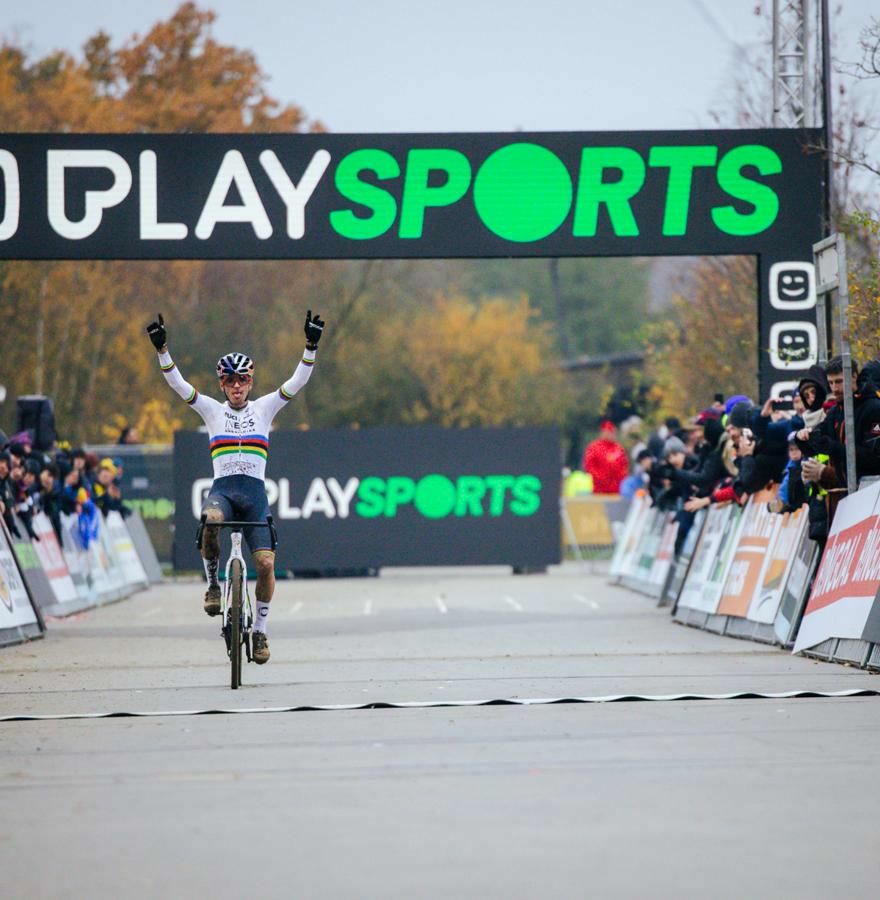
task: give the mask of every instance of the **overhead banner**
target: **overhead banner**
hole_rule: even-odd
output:
[[[299,570],[344,570],[407,565],[459,565],[504,564],[533,569],[560,561],[559,522],[560,467],[558,431],[548,428],[446,429],[425,427],[271,433],[266,488],[279,539],[278,567]],[[202,503],[212,483],[208,437],[206,433],[178,432],[175,436],[175,568],[201,571],[195,536]]]
[[[790,247],[807,226],[816,238],[820,215],[821,155],[805,153],[804,145],[819,143],[818,130],[716,130],[712,131],[399,134],[0,134],[0,169],[5,187],[0,234],[0,258],[11,259],[236,259],[561,256],[602,255],[757,254],[764,247]]]
[[[863,639],[869,620],[880,586],[880,481],[843,499],[837,507],[829,536],[796,639],[794,653],[811,648],[830,638]]]
[[[818,359],[812,244],[822,237],[823,168],[820,130],[747,129],[686,131],[405,134],[0,134],[0,259],[278,259],[475,258],[689,255],[748,255],[757,256],[761,393],[776,395]]]

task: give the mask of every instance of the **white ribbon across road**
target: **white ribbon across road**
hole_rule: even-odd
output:
[[[187,710],[91,712],[38,715],[34,714],[17,714],[0,716],[0,722],[162,717],[175,716],[225,715],[392,709],[455,708],[494,706],[528,706],[574,704],[597,704],[627,702],[653,702],[751,700],[775,700],[805,698],[847,698],[880,696],[880,690],[862,688],[828,692],[808,690],[766,693],[749,691],[717,694],[690,693],[658,695],[625,694],[585,697],[541,698],[504,698],[498,699],[376,702],[318,705],[301,705],[274,707],[201,709]]]

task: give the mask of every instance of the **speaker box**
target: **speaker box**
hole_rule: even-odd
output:
[[[16,405],[16,431],[28,430],[34,435],[34,448],[44,451],[51,449],[56,438],[53,401],[47,397],[39,395],[30,395],[17,398]]]

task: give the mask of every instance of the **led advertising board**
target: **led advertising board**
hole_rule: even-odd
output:
[[[811,247],[821,236],[822,160],[804,148],[820,143],[817,130],[758,129],[712,131],[335,135],[331,134],[254,135],[0,134],[0,259],[138,259],[445,258],[754,254],[759,261],[761,375],[764,386],[796,378],[816,358],[815,293]]]
[[[271,432],[266,489],[278,535],[278,567],[295,570],[346,570],[387,566],[505,564],[525,568],[542,567],[560,560],[559,492],[560,488],[559,441],[555,428],[449,429],[423,427]],[[208,436],[201,432],[178,432],[175,436],[174,463],[175,491],[175,566],[179,569],[200,569],[195,537],[202,502],[212,483]]]

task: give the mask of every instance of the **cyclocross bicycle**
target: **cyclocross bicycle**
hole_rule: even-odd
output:
[[[266,517],[266,522],[224,521],[210,527],[231,528],[231,550],[225,569],[225,583],[221,604],[221,635],[224,639],[231,665],[231,689],[236,689],[242,684],[242,646],[249,662],[252,662],[252,651],[251,636],[254,617],[252,605],[247,586],[247,567],[241,551],[242,529],[246,527],[268,525],[271,538],[271,548],[274,552],[278,543],[272,515]],[[202,514],[197,534],[197,547],[201,550],[204,530],[206,526],[206,516]]]

